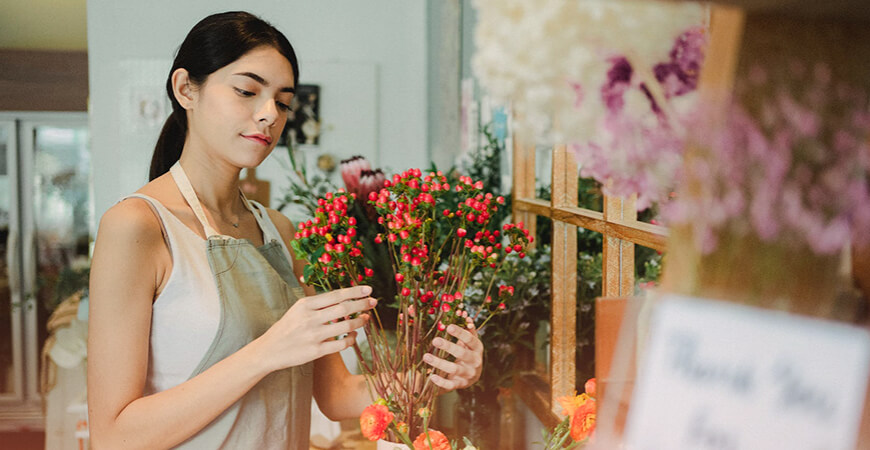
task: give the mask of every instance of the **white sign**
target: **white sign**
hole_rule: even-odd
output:
[[[859,428],[870,368],[870,335],[864,330],[844,325],[725,303],[671,296],[665,299],[653,313],[650,337],[630,409],[626,433],[627,448],[649,450],[744,450],[748,449],[829,450],[854,450]]]

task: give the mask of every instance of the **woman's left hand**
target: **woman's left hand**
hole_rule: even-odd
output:
[[[443,372],[444,376],[434,374],[430,375],[430,380],[436,385],[447,391],[468,387],[478,380],[482,371],[483,355],[483,345],[477,335],[477,331],[472,320],[468,319],[466,329],[453,324],[449,325],[446,330],[449,335],[458,339],[455,343],[440,337],[433,338],[433,345],[437,348],[445,351],[455,357],[453,362],[439,358],[429,353],[425,354],[423,358],[424,362]]]

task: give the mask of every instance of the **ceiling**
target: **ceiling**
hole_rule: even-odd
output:
[[[87,51],[87,27],[86,0],[0,0],[0,48],[46,50],[70,50]]]

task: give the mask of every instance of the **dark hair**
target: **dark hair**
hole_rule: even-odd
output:
[[[299,74],[297,59],[293,47],[284,35],[269,23],[247,12],[226,12],[208,16],[194,26],[183,41],[178,50],[166,83],[166,90],[172,105],[172,113],[164,124],[154,150],[150,168],[149,180],[155,179],[168,171],[173,164],[180,158],[187,132],[187,119],[186,112],[175,98],[172,87],[172,74],[179,68],[186,69],[193,84],[202,85],[210,74],[235,61],[251,50],[264,45],[272,47],[288,59],[293,69],[294,82],[298,84]]]

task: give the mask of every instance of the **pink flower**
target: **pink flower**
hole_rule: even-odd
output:
[[[360,172],[359,177],[359,185],[357,194],[358,198],[362,198],[364,199],[369,198],[370,193],[377,192],[385,186],[386,177],[385,176],[381,169],[371,170],[365,169]]]
[[[592,378],[586,381],[584,388],[585,389],[585,393],[591,397],[596,397],[597,389],[597,383],[596,378]]]
[[[363,170],[371,170],[370,164],[363,156],[356,155],[340,162],[340,168],[342,177],[348,192],[358,194],[358,191],[360,183],[360,175]]]

